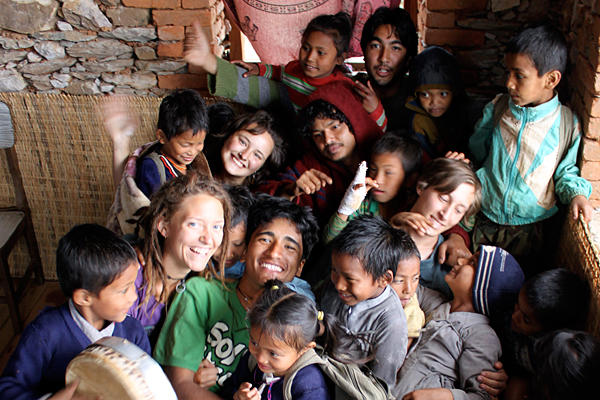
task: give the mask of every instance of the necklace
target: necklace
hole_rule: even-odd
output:
[[[175,289],[175,290],[177,293],[181,293],[185,291],[186,289],[186,284],[185,280],[188,275],[187,273],[183,278],[174,278],[167,274],[167,278],[168,280],[179,281],[176,286]]]
[[[252,303],[253,297],[251,297],[245,294],[241,289],[239,283],[236,288],[242,298],[243,302],[247,304],[247,305],[251,305]],[[244,307],[247,311],[249,307],[248,308]]]

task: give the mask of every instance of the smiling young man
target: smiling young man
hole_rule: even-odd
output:
[[[156,346],[154,356],[165,368],[179,399],[214,399],[224,381],[231,375],[247,348],[249,339],[246,313],[262,292],[265,282],[270,279],[278,279],[295,289],[302,283],[297,279],[309,254],[318,237],[316,220],[309,210],[292,203],[285,199],[260,194],[248,213],[246,240],[248,244],[246,252],[246,267],[240,280],[223,284],[215,279],[209,281],[199,277],[187,280],[187,289],[173,301]]]
[[[304,138],[306,150],[301,158],[274,180],[268,182],[261,187],[261,191],[287,198],[301,205],[311,207],[320,224],[324,225],[335,210],[353,176],[358,164],[369,155],[373,143],[382,135],[382,131],[362,107],[360,99],[353,89],[352,85],[346,82],[335,82],[317,89],[310,97],[310,103],[300,112],[298,125]]]
[[[364,57],[365,67],[373,90],[382,103],[388,120],[387,131],[402,128],[405,124],[403,115],[404,105],[409,92],[409,87],[406,73],[411,60],[417,53],[417,36],[415,27],[408,13],[403,8],[393,8],[381,7],[375,11],[365,24],[362,32],[361,45]]]

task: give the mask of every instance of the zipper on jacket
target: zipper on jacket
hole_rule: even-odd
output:
[[[517,140],[515,154],[509,173],[509,179],[504,196],[503,202],[504,208],[504,212],[507,213],[509,209],[508,208],[508,203],[511,196],[511,191],[513,187],[516,176],[515,176],[518,172],[516,169],[516,164],[517,164],[520,153],[522,135],[525,127],[528,121],[528,109],[525,107],[522,108],[523,114],[522,123],[519,129],[519,132],[517,136]],[[510,215],[506,218],[504,222],[511,219],[514,215],[514,210],[512,210]],[[512,112],[509,105],[508,111]]]

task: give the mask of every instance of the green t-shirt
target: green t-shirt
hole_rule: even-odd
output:
[[[216,385],[209,389],[216,391],[235,370],[240,359],[246,351],[249,340],[249,334],[246,318],[246,312],[236,296],[236,282],[227,283],[226,288],[217,280],[208,281],[200,277],[193,277],[186,282],[187,289],[175,298],[169,310],[163,327],[154,350],[154,357],[161,365],[180,367],[195,371],[203,359],[207,358],[213,362],[218,369],[219,373]]]

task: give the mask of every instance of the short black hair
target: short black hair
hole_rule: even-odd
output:
[[[157,128],[163,132],[168,140],[186,131],[191,129],[194,135],[202,131],[206,132],[209,126],[207,108],[202,97],[197,91],[191,89],[175,90],[164,98],[160,104]]]
[[[559,330],[550,333],[535,342],[533,351],[534,355],[533,363],[536,367],[535,376],[537,385],[532,393],[539,393],[539,397],[548,400],[579,399],[590,397],[590,394],[595,392],[597,385],[597,380],[600,375],[600,341],[588,332],[565,330]]]
[[[390,269],[395,277],[398,263],[411,257],[421,258],[413,240],[405,231],[394,228],[380,217],[362,215],[350,221],[342,231],[331,241],[330,245],[333,253],[346,254],[358,259],[365,270],[375,279],[382,277]]]
[[[330,103],[322,99],[318,99],[310,103],[301,110],[298,116],[298,121],[297,125],[301,135],[310,138],[312,135],[314,121],[319,118],[326,118],[345,123],[353,134],[355,133],[351,123],[344,113]]]
[[[317,221],[310,208],[300,206],[286,199],[265,194],[257,194],[255,203],[250,209],[248,215],[246,237],[246,243],[249,243],[252,235],[256,230],[276,219],[283,218],[293,222],[302,236],[302,240],[303,250],[302,259],[307,259],[314,245],[318,239],[318,233],[319,229]]]
[[[511,39],[507,46],[506,51],[507,54],[522,54],[526,55],[530,58],[537,70],[540,77],[551,70],[557,70],[563,75],[566,69],[568,53],[566,40],[560,31],[547,24],[525,29]]]
[[[350,16],[344,12],[339,12],[335,14],[326,14],[320,15],[312,19],[304,30],[302,37],[302,43],[313,32],[318,31],[330,36],[334,42],[337,52],[337,56],[341,56],[348,51],[349,46],[352,33],[352,22]]]
[[[400,160],[406,176],[418,170],[421,166],[422,152],[421,146],[419,144],[416,140],[410,137],[397,135],[393,132],[388,132],[375,142],[373,146],[371,156],[379,155],[385,153],[392,153],[397,155]]]
[[[235,112],[233,108],[227,103],[223,102],[216,102],[208,106],[207,113],[209,121],[208,128],[208,133],[207,137],[222,134],[228,122],[235,118]]]
[[[523,287],[526,300],[534,315],[545,331],[560,329],[582,329],[586,323],[591,296],[589,285],[586,280],[569,270],[562,268],[555,268],[535,275],[526,281]]]
[[[247,186],[239,185],[234,185],[224,184],[224,188],[228,193],[232,208],[231,216],[230,229],[243,222],[246,225],[249,209],[254,204],[255,200],[254,196]]]
[[[360,43],[363,53],[365,53],[368,43],[373,39],[376,29],[382,25],[392,25],[393,33],[407,50],[407,57],[413,58],[417,53],[417,34],[415,26],[408,12],[402,8],[395,8],[381,7],[376,10],[366,22],[363,28]]]
[[[76,289],[84,289],[94,294],[98,294],[101,290],[112,282],[133,262],[137,260],[136,252],[127,242],[105,227],[95,224],[82,224],[74,227],[60,239],[57,250],[56,262],[57,274],[60,285],[65,296],[70,298]]]

